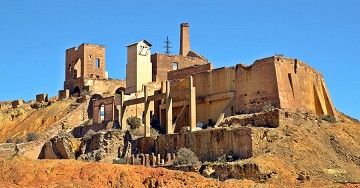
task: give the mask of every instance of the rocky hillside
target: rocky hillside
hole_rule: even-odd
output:
[[[287,186],[324,187],[354,187],[356,185],[314,181],[295,184],[284,184],[284,182],[270,182],[262,184],[257,184],[253,181],[249,180],[230,180],[223,182],[213,179],[208,179],[194,172],[186,172],[169,170],[162,168],[149,168],[138,165],[116,165],[108,163],[88,162],[83,162],[72,160],[33,160],[21,157],[13,157],[15,158],[0,161],[0,168],[2,172],[0,175],[0,187],[91,187],[134,187],[138,188],[169,187],[227,187],[282,187]]]
[[[282,125],[276,128],[257,127],[246,124],[238,124],[240,116],[229,117],[224,120],[229,127],[248,126],[252,129],[253,157],[248,159],[229,162],[223,159],[213,163],[206,163],[196,168],[181,167],[177,169],[195,172],[188,173],[157,168],[148,168],[141,166],[117,165],[106,163],[89,163],[72,160],[32,160],[22,157],[13,157],[9,159],[5,159],[0,162],[0,187],[34,186],[43,186],[47,185],[51,187],[77,186],[82,187],[176,187],[225,187],[254,186],[275,187],[282,186],[319,187],[323,186],[346,187],[357,187],[356,183],[360,183],[360,122],[340,113],[336,121],[328,117],[318,117],[310,113],[293,113],[285,112],[281,119]],[[42,146],[60,129],[69,130],[87,121],[88,100],[77,102],[75,99],[42,104],[31,102],[14,109],[0,109],[0,141],[4,142],[10,138],[14,140],[18,138],[24,139],[28,133],[33,132],[38,134],[42,139],[28,144],[8,145],[20,151],[21,155],[37,157]]]

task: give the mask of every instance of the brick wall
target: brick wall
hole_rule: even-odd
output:
[[[151,55],[152,69],[152,80],[155,81],[163,81],[167,80],[167,74],[168,72],[173,70],[173,63],[177,61],[178,67],[176,68],[180,69],[184,69],[183,68],[195,65],[200,65],[207,64],[208,60],[204,58],[200,57],[186,57],[178,55],[172,55],[155,53]]]
[[[66,50],[65,73],[64,89],[69,89],[72,93],[75,87],[79,87],[80,91],[84,90],[83,89],[84,80],[90,78],[97,78],[104,79],[106,75],[105,74],[105,69],[106,65],[105,60],[105,46],[89,44],[82,44],[78,47],[74,47]]]
[[[235,112],[246,113],[250,113],[262,111],[266,105],[271,105],[275,107],[280,107],[279,95],[274,62],[274,57],[270,57],[255,61],[251,66],[247,66],[240,64],[236,65],[236,77],[235,81],[236,99],[234,106]]]

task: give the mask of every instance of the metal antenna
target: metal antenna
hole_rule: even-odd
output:
[[[165,45],[164,48],[166,49],[165,53],[168,54],[170,54],[171,53],[170,48],[172,48],[170,45],[171,43],[168,38],[168,35],[167,38],[165,42],[164,41]]]

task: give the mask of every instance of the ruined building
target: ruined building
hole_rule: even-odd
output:
[[[93,115],[95,124],[104,121],[118,121],[125,130],[126,118],[132,115],[143,117],[145,128],[144,136],[150,136],[150,122],[158,122],[161,129],[167,133],[181,132],[186,126],[191,132],[197,129],[196,124],[216,126],[228,115],[255,113],[274,108],[285,109],[293,112],[304,111],[311,111],[319,115],[328,115],[337,116],[322,75],[319,72],[297,59],[288,58],[281,56],[274,56],[258,60],[249,66],[238,64],[233,66],[214,69],[212,64],[205,58],[190,49],[189,24],[183,23],[180,27],[180,55],[161,54],[157,53],[150,55],[151,44],[145,40],[127,46],[128,58],[126,69],[126,89],[124,93],[125,86],[124,81],[117,83],[116,87],[105,87],[95,90],[101,82],[93,82],[93,80],[106,80],[105,65],[105,46],[85,44],[78,47],[67,50],[66,61],[66,79],[63,87],[73,92],[80,92],[87,89],[94,93],[105,91],[112,95],[117,87],[120,96],[105,98],[93,103],[94,107]],[[100,118],[100,111],[102,105],[104,109],[105,117]],[[136,104],[136,113],[132,110]],[[107,88],[112,88],[111,93]],[[134,93],[137,95],[126,95]]]
[[[180,26],[180,55],[173,55],[156,53],[151,55],[152,69],[152,80],[156,82],[168,80],[167,75],[169,71],[178,70],[188,67],[190,67],[207,64],[209,63],[207,59],[195,52],[190,50],[189,23],[182,23]]]
[[[108,74],[106,70],[105,46],[100,45],[88,44],[84,43],[77,47],[74,47],[66,50],[65,73],[64,90],[69,90],[71,94],[79,94],[84,91],[95,93],[108,93],[114,94],[117,89],[125,89],[125,80],[108,79]]]

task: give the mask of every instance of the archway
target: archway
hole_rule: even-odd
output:
[[[80,90],[79,86],[76,86],[73,90],[71,94],[76,94],[76,93],[80,94]]]
[[[125,92],[125,88],[123,87],[118,88],[115,92],[115,95],[120,95],[122,90],[124,92]]]

